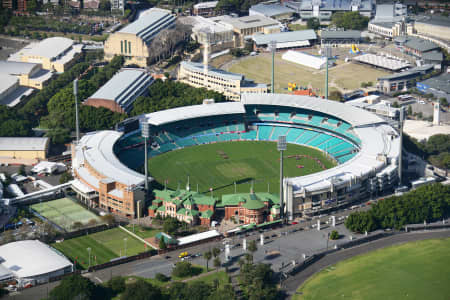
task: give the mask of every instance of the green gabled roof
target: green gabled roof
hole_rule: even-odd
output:
[[[195,217],[193,216],[198,216],[199,214],[200,213],[196,210],[192,209],[190,210],[185,210],[187,211],[187,215],[190,216]]]
[[[156,199],[152,201],[152,204],[158,204],[162,202],[163,202],[163,201],[159,199]]]
[[[222,196],[222,206],[237,206],[240,202],[244,202],[243,207],[250,209],[259,209],[265,207],[264,202],[267,202],[272,205],[279,203],[279,197],[276,195],[268,193],[243,193],[239,194],[230,194]]]
[[[245,202],[245,196],[249,194],[228,194],[226,195],[222,195],[222,205],[225,206],[235,206],[239,205],[240,202]]]
[[[161,212],[165,212],[165,206],[161,206],[157,208],[157,211]]]
[[[214,213],[212,212],[214,211],[208,210],[204,211],[201,214],[201,218],[203,218],[210,219]]]
[[[183,203],[184,206],[192,206],[193,204],[193,203],[190,199],[186,199]]]
[[[200,205],[216,205],[214,204],[218,201],[215,198],[208,196],[200,194],[195,194],[194,196],[193,194],[193,199],[195,203],[195,204]]]
[[[153,192],[155,197],[161,198],[165,200],[169,200],[173,197],[172,196],[173,191],[167,190],[158,190],[154,189]]]
[[[148,209],[155,210],[159,207],[155,205],[152,205],[148,207]]]
[[[255,197],[249,197],[243,205],[244,208],[252,210],[257,210],[265,207],[264,202],[261,201]]]
[[[180,208],[177,212],[177,214],[186,215],[186,209],[184,208]]]

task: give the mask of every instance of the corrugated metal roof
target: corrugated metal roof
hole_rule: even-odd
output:
[[[206,104],[182,107],[160,111],[144,115],[147,119],[149,124],[157,126],[182,120],[203,117],[219,115],[236,114],[241,114],[245,113],[244,104],[237,102],[227,102],[223,103]]]
[[[132,103],[140,95],[144,94],[153,81],[152,77],[143,69],[122,69],[117,73],[105,84],[90,97],[92,99],[104,99],[114,101],[118,103],[123,109],[129,108]]]
[[[49,137],[0,137],[0,151],[45,151],[48,144]]]
[[[352,11],[352,3],[355,0],[320,0],[320,10],[343,11]],[[372,11],[372,6],[373,0],[361,0],[359,4],[359,10],[364,11]],[[302,0],[301,10],[312,10],[313,6],[313,0]]]
[[[430,78],[426,80],[421,82],[422,84],[426,85],[431,88],[441,91],[446,92],[444,93],[450,94],[450,73],[446,73],[439,76]]]
[[[29,74],[36,68],[39,68],[40,64],[23,62],[4,61],[0,61],[0,74],[16,75]]]
[[[294,13],[294,10],[279,4],[263,4],[262,3],[251,6],[249,10],[250,16],[252,13],[252,11],[266,16],[269,17],[273,17],[284,14]]]
[[[61,37],[54,37],[48,38],[43,40],[36,44],[31,45],[31,47],[27,47],[23,49],[22,55],[34,56],[45,57],[51,59],[56,58],[68,49],[74,44],[74,41],[70,39]]]
[[[232,80],[241,80],[245,77],[243,75],[229,72],[221,69],[217,69],[210,66],[209,65],[208,72],[209,74],[215,76],[225,79]],[[203,73],[204,68],[202,63],[184,61],[180,63],[182,67],[189,70]]]
[[[298,41],[313,40],[318,39],[314,30],[310,29],[311,30],[305,30],[286,32],[277,33],[269,34],[257,34],[252,36],[252,38],[257,45],[263,45],[268,44],[272,41],[276,41],[278,43],[294,42]]]
[[[385,76],[378,78],[378,80],[393,80],[411,76],[417,76],[426,72],[430,70],[434,69],[433,65],[424,65],[422,66],[413,68],[409,70],[400,73],[396,73],[391,75]]]
[[[427,40],[410,36],[412,37],[408,37],[406,43],[403,45],[406,47],[417,50],[417,51],[424,52],[430,51],[435,49],[439,49],[439,46],[436,44]]]
[[[258,15],[239,17],[241,18],[234,18],[227,15],[211,18],[215,21],[219,21],[224,23],[229,24],[235,28],[240,30],[245,29],[259,27],[264,27],[276,25],[279,25],[279,22],[273,19],[266,17]]]
[[[345,30],[347,31],[338,30],[334,31],[330,30],[322,30],[321,33],[321,38],[324,39],[360,39],[361,37],[361,31],[353,30]]]
[[[197,9],[214,8],[217,6],[218,2],[219,1],[207,1],[209,2],[204,2],[195,4],[193,7]]]
[[[176,18],[169,12],[171,11],[156,8],[152,8],[142,13],[138,19],[132,23],[120,30],[119,32],[123,33],[127,33],[136,35],[142,39],[147,43],[151,41],[159,32],[165,28],[169,27],[175,22]]]
[[[442,52],[434,51],[430,51],[432,52],[426,52],[422,54],[422,59],[427,60],[437,61],[441,61],[442,62],[444,58]]]

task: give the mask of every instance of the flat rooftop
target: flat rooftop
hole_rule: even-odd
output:
[[[407,68],[411,66],[411,64],[402,61],[387,57],[374,54],[366,53],[368,54],[362,54],[351,59],[353,60],[362,63],[368,64],[388,70],[393,71],[398,71]]]
[[[268,44],[272,41],[279,43],[295,42],[300,41],[306,41],[313,40],[317,39],[317,37],[314,30],[310,29],[311,30],[305,30],[286,32],[277,33],[269,34],[256,34],[252,36],[252,40],[253,39],[257,45],[263,45]]]
[[[234,28],[240,30],[258,27],[265,27],[270,26],[279,25],[279,22],[273,19],[264,16],[256,15],[251,16],[247,16],[236,18],[227,15],[223,16],[216,17],[211,19],[215,21],[219,21],[223,23],[230,24]]]

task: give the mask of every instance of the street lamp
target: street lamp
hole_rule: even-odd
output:
[[[276,45],[276,41],[270,41],[269,46],[269,48],[272,54],[272,65],[271,82],[271,93],[274,93],[274,63],[275,59]]]
[[[124,256],[126,256],[127,244],[127,238],[124,238],[125,250]]]
[[[88,260],[89,262],[89,267],[87,268],[90,268],[91,260],[91,249],[89,246],[87,249],[89,256]]]
[[[286,136],[284,135],[278,137],[277,148],[278,151],[280,151],[280,218],[283,219],[284,217],[284,212],[283,193],[283,153],[287,148]]]

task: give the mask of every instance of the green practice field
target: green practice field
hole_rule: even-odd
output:
[[[401,299],[420,300],[424,299],[443,300],[448,300],[450,293],[450,239],[442,239],[438,240],[425,240],[382,249],[341,262],[318,273],[297,290],[303,294],[294,296],[295,300],[328,299],[335,299],[394,300]]]
[[[109,261],[114,258],[122,256],[132,256],[151,249],[148,247],[143,246],[146,245],[119,228],[114,228],[112,229],[76,238],[65,240],[60,243],[56,243],[52,244],[53,247],[59,250],[73,261],[77,261],[78,265],[84,268],[87,268],[89,263],[89,256],[87,248],[91,248],[91,265],[101,264]],[[126,243],[126,254],[125,251],[125,245]],[[127,239],[125,243],[125,237]]]
[[[275,92],[280,93],[287,93],[288,82],[296,83],[299,86],[306,87],[310,86],[314,88],[320,89],[318,95],[324,95],[325,70],[318,70],[296,64],[282,59],[282,53],[277,53],[275,59]],[[351,90],[360,88],[362,82],[371,82],[376,83],[378,77],[390,74],[390,73],[367,66],[353,63],[345,63],[342,61],[338,61],[338,65],[329,69],[329,83],[330,91],[337,87],[343,89]],[[262,53],[256,56],[252,56],[241,60],[231,65],[228,70],[229,71],[242,74],[258,83],[265,83],[270,84],[271,80],[271,55]]]
[[[93,213],[74,201],[68,198],[64,198],[32,205],[31,208],[42,216],[49,220],[55,224],[63,228],[67,231],[74,231],[73,224],[76,222],[80,222],[84,225],[86,225],[90,222],[93,222],[93,225],[103,223],[102,219]]]
[[[234,182],[237,182],[237,192],[249,192],[252,180],[254,180],[254,187],[256,192],[267,192],[269,183],[270,192],[279,193],[279,159],[280,155],[276,148],[276,142],[246,142],[242,141],[210,144],[190,147],[165,153],[149,159],[149,172],[162,186],[167,179],[169,188],[177,189],[179,183],[181,189],[186,185],[188,175],[190,179],[191,190],[196,190],[198,183],[200,192],[208,192],[210,187],[214,188],[214,196],[225,194],[234,193]],[[327,169],[336,166],[334,162],[326,157],[322,152],[306,147],[292,144],[288,144],[287,149],[284,153],[284,175],[289,177],[305,175],[323,170],[320,164],[313,159],[305,157],[297,158],[288,156],[299,155],[307,155],[319,159]]]

